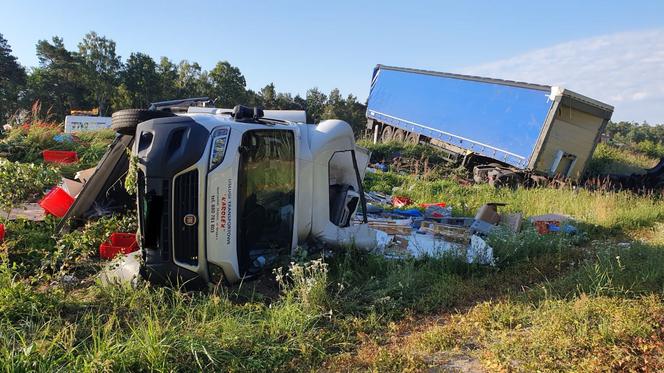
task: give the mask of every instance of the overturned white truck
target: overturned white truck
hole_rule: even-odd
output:
[[[138,207],[140,240],[143,256],[142,274],[151,281],[165,283],[234,281],[257,274],[296,248],[298,244],[312,237],[334,244],[352,244],[369,248],[378,244],[377,235],[382,234],[363,225],[353,225],[351,219],[357,210],[366,211],[361,181],[370,155],[366,150],[356,146],[352,129],[347,123],[339,120],[329,120],[313,125],[284,120],[294,113],[273,112],[239,106],[231,111],[217,108],[191,107],[177,114],[170,105],[168,110],[127,110],[114,113],[113,128],[127,136],[134,136],[133,153],[137,158]]]

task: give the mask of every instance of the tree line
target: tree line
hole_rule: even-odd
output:
[[[60,122],[72,109],[85,110],[98,107],[100,115],[108,115],[117,110],[128,108],[145,108],[152,102],[179,98],[207,96],[214,100],[217,107],[233,108],[237,103],[269,109],[296,110],[306,110],[309,122],[316,123],[323,119],[336,118],[349,122],[357,134],[364,128],[366,107],[351,94],[344,97],[337,88],[326,94],[315,88],[309,89],[305,97],[277,91],[273,82],[256,92],[247,88],[245,78],[240,69],[226,61],[220,61],[209,71],[202,68],[198,63],[186,60],[175,62],[166,57],[161,57],[158,61],[146,54],[139,52],[132,53],[124,62],[116,51],[116,42],[106,37],[90,31],[77,45],[77,50],[72,51],[65,48],[63,39],[55,36],[50,40],[41,40],[35,45],[39,66],[27,69],[19,64],[7,40],[0,33],[0,122],[4,123],[20,110],[30,110],[36,102],[41,115]]]
[[[655,125],[651,125],[645,122],[640,124],[636,122],[621,121],[619,122],[609,122],[606,128],[605,133],[613,144],[617,146],[626,146],[646,154],[652,157],[660,158],[664,157],[664,124]]]

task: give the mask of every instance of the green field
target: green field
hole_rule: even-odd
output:
[[[409,196],[417,203],[444,201],[453,207],[454,215],[471,215],[485,202],[506,202],[505,211],[519,211],[525,214],[560,213],[575,217],[580,234],[539,236],[528,223],[519,235],[500,230],[489,238],[497,259],[493,267],[466,264],[450,257],[392,261],[376,254],[351,249],[335,251],[325,257],[303,251],[290,263],[251,282],[199,292],[188,292],[141,283],[136,286],[101,286],[96,276],[101,264],[95,250],[109,232],[136,228],[133,216],[103,218],[64,236],[54,236],[55,219],[42,223],[6,221],[8,235],[1,247],[0,282],[0,365],[7,371],[122,371],[126,370],[185,371],[215,370],[230,371],[425,371],[430,368],[534,371],[663,370],[664,361],[664,206],[658,195],[640,196],[631,193],[566,189],[493,189],[486,185],[461,186],[449,176],[460,172],[441,165],[435,153],[424,148],[374,147],[387,156],[396,149],[410,162],[403,170],[367,176],[367,189]],[[5,207],[36,198],[59,174],[72,171],[41,165],[34,154],[48,137],[39,138],[30,131],[0,139],[0,151],[7,160],[0,162],[0,202]],[[627,156],[620,149],[608,148],[599,150],[593,167],[605,167],[615,160],[635,169],[649,166],[653,159]],[[88,162],[94,164],[108,138],[107,133],[62,148],[91,149]],[[22,193],[11,187],[16,174],[24,175]],[[75,275],[76,281],[63,281],[63,275]],[[419,175],[407,173],[415,166]]]

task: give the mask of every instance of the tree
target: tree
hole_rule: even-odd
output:
[[[177,83],[178,75],[177,68],[174,63],[170,61],[167,57],[162,57],[158,66],[157,67],[157,72],[159,79],[159,91],[158,100],[166,100],[175,99],[177,95]]]
[[[26,82],[26,73],[24,68],[17,62],[17,58],[12,55],[12,50],[6,39],[0,33],[0,121],[4,122],[4,120],[16,110],[18,106],[17,104],[19,96]]]
[[[201,80],[202,78],[202,69],[199,64],[195,62],[191,63],[187,60],[183,60],[178,64],[177,71],[177,94],[178,98],[194,97],[203,96]]]
[[[141,53],[132,53],[126,63],[124,69],[121,73],[122,86],[126,89],[130,102],[130,107],[141,108],[148,107],[150,103],[156,101],[160,95],[160,78],[157,71],[157,66],[154,60],[148,55]]]
[[[338,88],[334,88],[330,93],[327,101],[323,110],[322,119],[342,119],[342,120],[346,117],[345,102]]]
[[[77,53],[68,51],[65,47],[62,38],[55,36],[49,41],[40,39],[36,45],[36,54],[41,65],[37,68],[33,69],[28,79],[28,88],[23,105],[28,106],[37,101],[41,103],[42,111],[51,113],[60,119],[68,114],[71,109],[86,109],[95,104],[87,99],[90,92],[86,85],[84,77],[85,69],[82,59]]]
[[[266,109],[277,109],[277,95],[274,83],[270,83],[261,89],[259,93],[260,102],[260,106]]]
[[[324,93],[320,92],[318,88],[315,87],[307,91],[306,98],[306,109],[308,117],[308,122],[313,123],[318,123],[322,119],[325,106],[327,101],[327,97]]]
[[[246,96],[246,80],[238,68],[233,66],[227,61],[218,62],[209,74],[210,81],[212,85],[212,96],[215,100],[216,106],[219,107],[231,108],[238,104],[244,103]]]
[[[120,56],[116,54],[116,45],[114,41],[98,35],[94,31],[87,34],[84,38],[78,45],[79,53],[83,60],[86,74],[85,74],[87,85],[90,89],[95,102],[98,104],[100,114],[104,115],[109,113],[107,104],[113,95],[118,78],[118,74],[122,65]]]

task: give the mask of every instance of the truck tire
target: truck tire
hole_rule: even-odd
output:
[[[406,142],[410,144],[416,145],[419,144],[420,140],[420,134],[413,132],[409,132],[406,138]]]
[[[399,142],[404,142],[406,137],[406,134],[404,130],[400,129],[396,129],[393,135],[393,140]]]
[[[489,184],[493,187],[498,188],[505,187],[513,189],[516,189],[523,184],[523,177],[519,173],[510,171],[509,170],[500,171],[494,178],[489,177]]]
[[[380,138],[382,143],[386,143],[392,141],[393,139],[393,128],[389,126],[385,126],[382,131],[381,133],[381,137]]]
[[[138,124],[145,121],[158,118],[171,117],[175,115],[174,113],[163,111],[154,111],[143,109],[124,109],[116,112],[112,114],[112,121],[111,128],[117,132],[124,135],[134,135]]]

